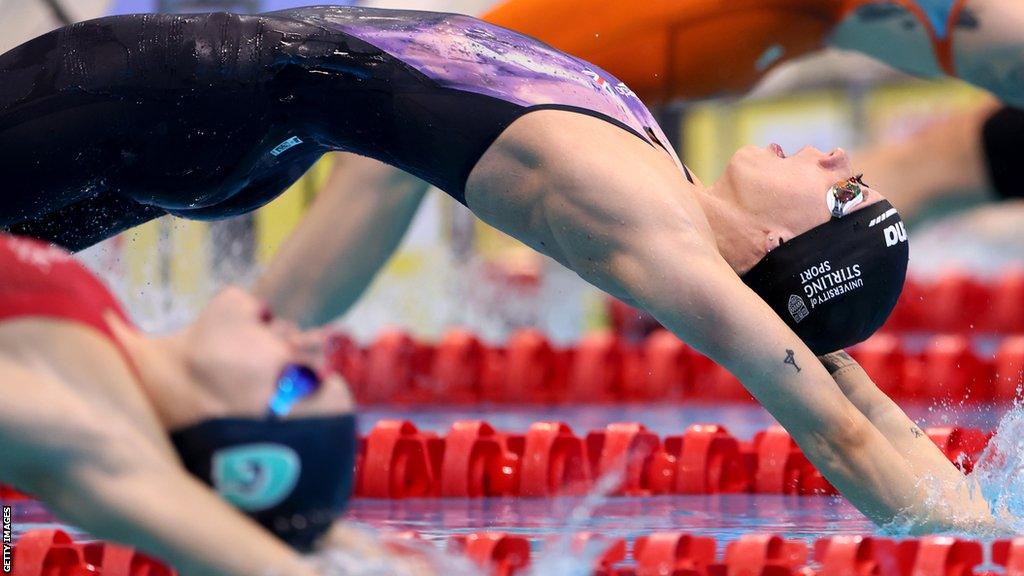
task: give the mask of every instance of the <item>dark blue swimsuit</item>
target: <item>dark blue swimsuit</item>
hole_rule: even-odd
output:
[[[627,87],[605,72],[538,41],[469,17],[451,14],[317,6],[250,17],[219,13],[190,16],[144,15],[112,17],[77,24],[46,34],[0,56],[0,228],[80,249],[130,227],[168,213],[192,219],[224,218],[254,210],[278,196],[327,151],[343,150],[377,158],[430,182],[464,203],[465,182],[474,165],[505,128],[522,115],[537,109],[562,109],[598,117],[619,126],[673,156],[667,140],[648,110]]]

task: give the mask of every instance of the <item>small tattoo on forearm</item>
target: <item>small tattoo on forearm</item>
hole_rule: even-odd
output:
[[[836,352],[818,357],[824,367],[828,370],[831,375],[835,375],[839,371],[852,366],[856,366],[856,362],[844,351]]]
[[[786,350],[787,355],[783,362],[786,364],[792,365],[798,373],[803,371],[797,364],[795,360],[795,352],[790,349]]]
[[[911,431],[915,437],[916,438],[920,438],[925,434],[917,427],[913,427],[912,426]]]

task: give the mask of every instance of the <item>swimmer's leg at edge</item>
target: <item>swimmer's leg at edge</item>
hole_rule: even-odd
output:
[[[64,520],[74,523],[97,537],[130,544],[172,564],[183,574],[199,576],[255,576],[288,574],[316,576],[292,550],[235,510],[186,472],[169,450],[166,439],[156,441],[139,426],[138,413],[131,416],[94,401],[54,373],[39,369],[36,360],[0,349],[0,393],[6,398],[18,398],[18,402],[0,403],[0,440],[4,447],[3,480],[42,499]],[[93,366],[121,367],[101,377],[132,386],[118,353],[109,342],[78,327],[61,327],[61,336],[87,340],[111,361],[87,364]],[[19,337],[20,322],[12,322],[0,328],[8,337]]]
[[[299,225],[277,253],[255,288],[255,294],[268,302],[275,313],[304,327],[322,325],[342,315],[356,302],[399,246],[429,187],[421,180],[375,160],[350,154],[336,154],[337,161],[329,180]]]
[[[691,195],[682,193],[680,176],[652,150],[632,139],[613,149],[599,144],[609,140],[615,127],[583,118],[560,117],[557,122],[544,122],[539,111],[519,119],[476,165],[467,186],[467,201],[475,213],[490,224],[523,240],[577,272],[583,279],[614,295],[626,295],[678,336],[728,369],[791,434],[804,452],[849,501],[879,525],[906,519],[917,531],[991,522],[987,507],[973,503],[951,486],[944,486],[946,500],[959,503],[967,520],[932,506],[919,483],[921,477],[892,444],[848,398],[804,344],[756,294],[744,285],[718,252],[710,229]],[[574,151],[574,162],[542,163],[529,150],[537,148],[540,139],[553,149]],[[945,460],[927,473],[942,477],[962,477],[952,464]],[[786,361],[790,349],[803,370],[795,372]]]

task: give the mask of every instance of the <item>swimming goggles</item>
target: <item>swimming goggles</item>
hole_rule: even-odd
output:
[[[862,181],[863,174],[858,174],[848,179],[836,183],[827,191],[826,202],[829,210],[833,218],[841,218],[849,213],[864,201],[864,196],[862,188],[868,186]]]
[[[275,392],[269,402],[267,417],[272,418],[282,418],[288,415],[297,404],[320,389],[321,380],[313,370],[305,366],[299,365],[289,365],[282,372],[278,380]]]

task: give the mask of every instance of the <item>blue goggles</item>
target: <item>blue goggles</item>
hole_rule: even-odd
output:
[[[288,415],[299,402],[315,393],[321,387],[321,380],[313,370],[305,366],[299,365],[289,365],[282,372],[278,380],[275,392],[268,404],[268,418],[282,418]]]

